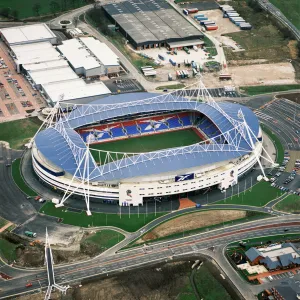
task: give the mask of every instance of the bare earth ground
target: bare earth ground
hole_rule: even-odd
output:
[[[246,211],[226,210],[217,210],[215,211],[206,211],[184,215],[173,220],[163,223],[147,234],[141,239],[140,239],[135,243],[142,243],[146,241],[170,235],[177,233],[199,228],[212,225],[218,224],[222,222],[230,221],[242,218],[246,216]]]
[[[296,159],[299,159],[300,157],[300,151],[296,151],[290,150],[289,153],[290,155],[290,159],[288,163],[286,168],[286,172],[291,172],[294,167]],[[300,174],[300,171],[296,172],[299,174]]]
[[[218,26],[218,30],[214,31],[212,31],[208,34],[210,34],[218,39],[221,35],[222,34],[237,32],[241,31],[239,27],[234,24],[227,18],[223,18],[223,14],[222,14],[221,10],[217,9],[218,10],[209,10],[201,12],[202,13],[211,21],[215,21],[216,25]]]
[[[136,299],[145,300],[149,299],[162,300],[177,299],[178,295],[183,287],[189,284],[188,274],[190,271],[190,264],[185,262],[175,262],[177,263],[167,264],[159,268],[149,268],[141,270],[136,270],[131,272],[127,272],[111,278],[102,279],[85,284],[80,288],[73,288],[67,291],[67,296],[60,298],[58,291],[52,294],[51,299],[56,300],[56,299],[89,300],[129,300]],[[35,295],[24,296],[17,299],[24,300],[37,300],[44,299],[44,294],[37,294]]]
[[[229,66],[229,73],[232,74],[232,81],[226,81],[226,85],[231,84],[238,86],[257,85],[269,85],[292,84],[297,83],[295,76],[295,71],[291,63],[285,62],[284,63],[262,64],[249,65],[241,66]],[[204,78],[204,82],[211,86],[216,85],[217,83],[225,85],[225,83],[220,82],[214,73],[207,73]]]

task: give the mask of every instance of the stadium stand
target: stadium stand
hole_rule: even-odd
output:
[[[202,115],[195,115],[194,113],[186,112],[182,112],[182,113],[153,116],[146,118],[141,118],[134,120],[129,120],[119,121],[104,125],[98,125],[91,128],[79,129],[78,132],[85,142],[94,143],[104,142],[113,139],[120,139],[130,137],[137,135],[160,133],[170,130],[182,129],[183,128],[194,127],[198,131],[200,136],[206,139],[214,137],[220,134],[220,132],[210,119]]]

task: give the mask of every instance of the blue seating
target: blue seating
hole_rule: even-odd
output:
[[[180,119],[182,122],[182,126],[191,126],[192,124],[190,116],[183,116],[185,117],[181,117]]]
[[[131,126],[127,126],[125,127],[127,131],[127,134],[130,135],[140,134],[140,133],[137,128],[137,126],[133,125]]]
[[[178,118],[172,118],[168,120],[169,127],[170,129],[175,128],[181,127],[182,126],[179,122]]]
[[[120,137],[125,136],[127,135],[123,132],[123,128],[121,127],[117,128],[112,128],[111,130],[113,139],[115,137]]]

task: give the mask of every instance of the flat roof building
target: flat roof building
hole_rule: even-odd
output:
[[[45,23],[40,23],[42,24],[27,25],[15,27],[5,28],[1,29],[0,32],[2,38],[9,47],[16,45],[21,45],[25,44],[41,42],[46,41],[50,42],[52,44],[57,44],[57,38],[56,36]]]
[[[60,53],[54,48],[50,42],[47,41],[43,42],[29,44],[11,46],[11,54],[15,61],[17,73],[21,71],[23,65],[32,64],[38,64],[42,62],[60,60],[62,57]]]
[[[59,46],[57,48],[63,55],[67,59],[74,70],[78,75],[83,75],[86,77],[98,76],[105,75],[113,73],[118,73],[120,70],[120,65],[118,56],[105,44],[91,37],[82,37],[65,41]]]
[[[78,78],[76,79],[66,80],[44,84],[42,86],[42,93],[55,104],[58,101],[70,101],[78,99],[91,101],[99,98],[99,96],[112,94],[111,92],[106,86],[103,82],[96,82],[87,84],[84,80]]]
[[[180,48],[180,42],[194,41],[203,38],[203,34],[175,10],[174,10],[170,4],[163,0],[142,0],[136,1],[133,0],[109,4],[102,6],[105,12],[116,25],[119,26],[121,31],[130,42],[137,48],[149,48],[163,46],[167,46],[168,48],[170,42],[178,42]]]

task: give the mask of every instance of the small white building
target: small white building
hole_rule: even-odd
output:
[[[74,70],[78,75],[84,75],[85,77],[89,77],[105,75],[112,74],[120,72],[120,65],[118,56],[105,44],[97,40],[92,37],[83,37],[79,38],[63,41],[63,45],[58,46],[57,48],[62,54],[67,59]]]
[[[53,45],[57,44],[57,38],[56,36],[45,23],[40,23],[42,24],[27,25],[15,27],[4,28],[0,30],[1,37],[6,44],[10,47],[16,45],[21,45],[33,43],[49,41]]]

